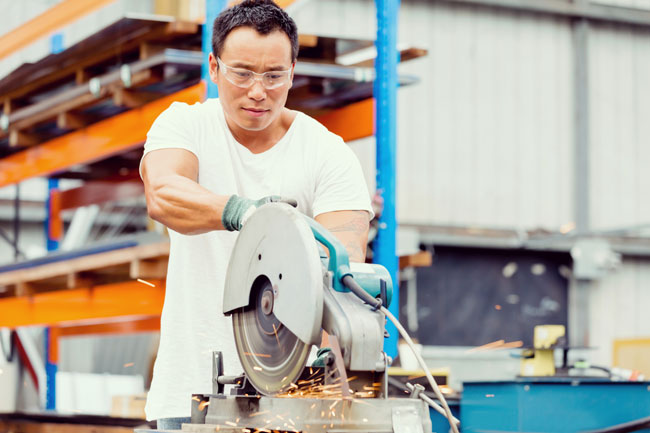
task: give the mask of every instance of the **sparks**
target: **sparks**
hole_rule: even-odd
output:
[[[136,280],[141,283],[145,284],[151,287],[156,287],[155,284],[152,283],[139,278]]]
[[[208,401],[204,401],[199,404],[198,409],[199,411],[203,411],[208,405],[209,407],[210,402]]]
[[[126,368],[128,367],[132,367],[134,364],[134,362],[128,362],[130,363],[126,363],[122,366]]]
[[[262,368],[258,366],[254,366],[253,369],[257,371],[262,371]]]
[[[247,356],[253,356],[266,358],[270,358],[272,356],[268,354],[255,353],[245,352],[244,351],[244,355]]]
[[[225,425],[226,424],[230,426],[236,427],[237,425],[236,423],[228,421],[225,421]]]
[[[272,324],[275,336],[277,342],[280,347],[281,348],[283,347],[281,346],[277,332],[277,330],[275,324]]]

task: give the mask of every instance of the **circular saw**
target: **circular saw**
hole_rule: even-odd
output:
[[[303,372],[312,345],[320,343],[322,329],[335,338],[339,347],[339,370],[374,371],[386,364],[383,349],[385,316],[376,308],[390,303],[392,284],[388,271],[381,266],[355,263],[350,264],[345,248],[332,234],[314,220],[306,217],[289,205],[275,203],[262,206],[253,213],[240,232],[232,253],[227,272],[224,290],[223,312],[232,316],[236,348],[247,379],[260,394],[275,395],[294,387]],[[327,255],[319,247],[319,243],[329,250]]]

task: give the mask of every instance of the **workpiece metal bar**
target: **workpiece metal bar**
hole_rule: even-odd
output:
[[[605,5],[588,2],[580,3],[567,0],[434,0],[435,2],[451,4],[481,6],[491,7],[515,11],[545,14],[562,17],[582,19],[590,21],[609,23],[619,23],[639,26],[650,27],[650,11],[646,10]]]
[[[383,199],[383,209],[380,216],[378,233],[375,242],[374,261],[386,267],[390,274],[393,282],[393,300],[389,309],[396,318],[399,313],[399,296],[398,261],[396,253],[396,234],[397,230],[396,211],[396,183],[397,97],[398,80],[397,67],[398,60],[397,39],[398,16],[400,0],[376,0],[377,18],[377,56],[375,64],[376,72],[376,79],[374,83],[374,93],[376,101],[375,121],[376,125],[376,144],[377,188]],[[390,336],[385,340],[384,351],[393,358],[397,355],[398,331],[390,321],[386,326]]]
[[[16,122],[35,116],[42,112],[79,97],[91,93],[91,91],[89,83],[84,83],[59,93],[42,101],[16,111],[9,116],[9,125]],[[149,58],[137,61],[131,64],[126,65],[131,74],[133,74],[161,65],[169,63],[183,65],[197,66],[201,63],[201,59],[200,55],[192,51],[188,51],[175,49],[165,49],[164,51]],[[99,87],[97,90],[122,81],[121,70],[117,69],[101,76],[95,79]]]

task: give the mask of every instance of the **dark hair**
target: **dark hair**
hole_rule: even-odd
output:
[[[220,56],[227,36],[232,30],[238,27],[247,26],[256,30],[259,34],[266,35],[276,30],[280,30],[286,34],[291,42],[292,52],[292,62],[296,61],[298,53],[298,36],[297,27],[293,19],[281,8],[271,0],[246,0],[223,11],[215,20],[213,25],[212,42],[213,55]]]

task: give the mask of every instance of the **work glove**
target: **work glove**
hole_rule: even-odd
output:
[[[258,200],[253,200],[237,196],[238,195],[232,195],[224,208],[222,216],[222,223],[225,229],[229,231],[239,231],[247,220],[254,212],[258,208],[263,205],[269,203],[284,203],[289,204],[294,207],[297,207],[297,200],[286,198],[274,195],[265,197]]]

